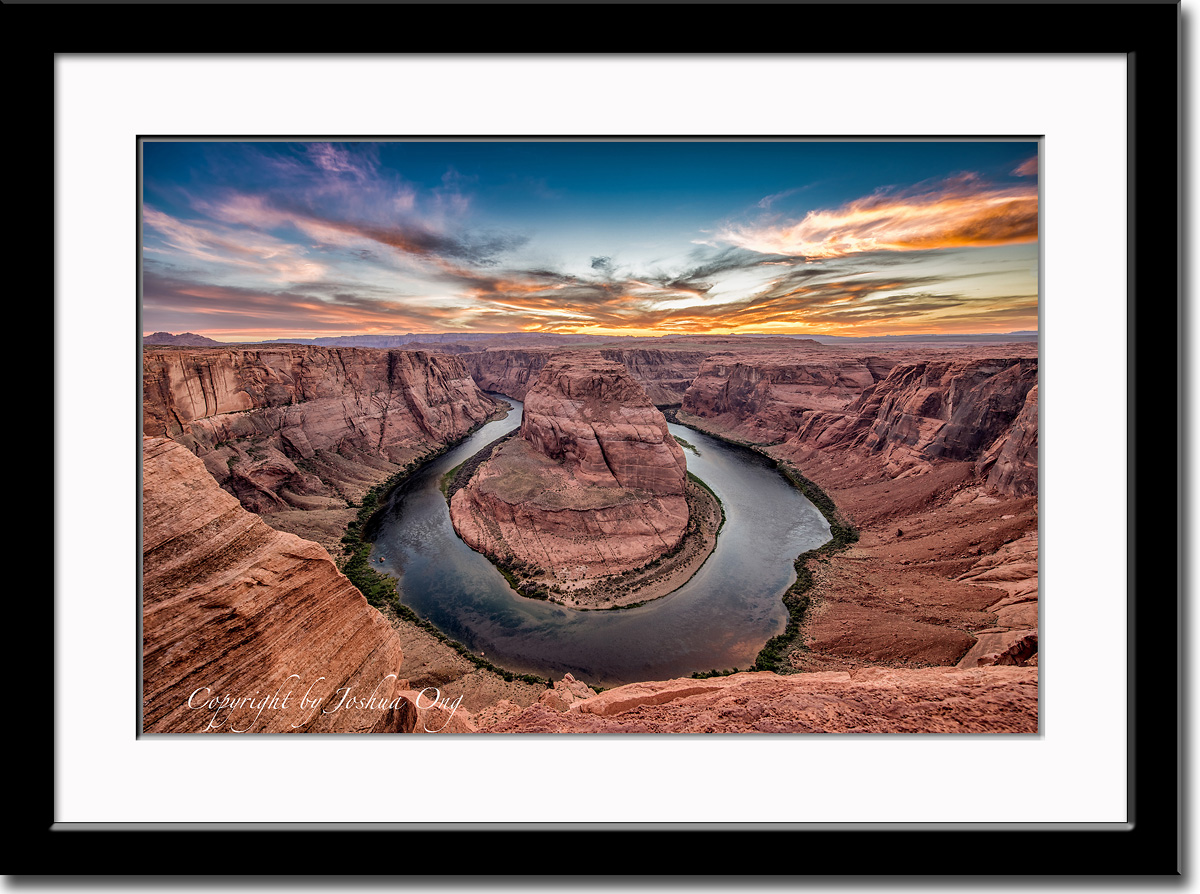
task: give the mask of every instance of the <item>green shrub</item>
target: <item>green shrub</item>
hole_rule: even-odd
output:
[[[784,631],[767,641],[756,658],[753,670],[787,672],[786,656],[795,649],[806,650],[800,635],[800,629],[811,606],[811,591],[814,582],[812,573],[808,567],[809,559],[824,560],[858,541],[859,535],[855,527],[842,517],[834,502],[821,488],[790,465],[767,454],[758,445],[706,433],[721,440],[748,448],[768,457],[784,477],[806,497],[822,514],[830,526],[830,540],[818,547],[798,555],[794,563],[797,579],[783,595],[782,600],[788,611],[788,621]],[[694,673],[693,677],[701,678],[716,675],[715,671]],[[707,486],[689,472],[689,476],[702,485]]]
[[[500,668],[473,652],[463,644],[450,638],[400,600],[397,580],[371,566],[370,557],[372,543],[364,538],[364,532],[370,529],[381,506],[386,506],[393,491],[407,480],[425,462],[438,457],[464,441],[468,434],[438,449],[431,450],[382,483],[371,488],[364,497],[356,517],[348,523],[341,541],[348,556],[341,571],[376,609],[390,608],[401,619],[431,634],[477,666],[504,678],[508,682],[519,681],[551,688],[554,681],[531,674],[519,674]]]

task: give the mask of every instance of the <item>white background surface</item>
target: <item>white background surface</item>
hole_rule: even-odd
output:
[[[845,91],[897,75],[893,65],[915,66],[907,77],[936,78],[948,92],[936,107],[823,108],[818,129],[808,108],[803,126],[824,133],[880,133],[1047,133],[1044,162],[1043,415],[1045,551],[1042,556],[1045,736],[1034,739],[839,737],[796,739],[781,737],[468,738],[408,740],[315,737],[134,740],[136,635],[135,468],[139,375],[136,353],[133,233],[135,133],[324,135],[398,132],[495,134],[532,131],[519,104],[473,109],[469,118],[429,90],[362,92],[362,83],[404,84],[403,73],[378,71],[381,60],[354,60],[332,76],[306,62],[222,63],[219,77],[162,59],[149,79],[141,62],[65,59],[60,84],[57,352],[59,378],[95,374],[98,352],[106,355],[99,384],[112,399],[85,404],[59,393],[55,410],[95,433],[107,459],[87,466],[59,452],[56,497],[85,492],[115,512],[103,525],[60,511],[57,537],[72,548],[58,570],[58,680],[104,681],[81,698],[77,684],[55,694],[60,821],[117,820],[461,820],[465,804],[474,820],[1009,820],[1118,820],[1124,817],[1124,665],[1112,651],[1097,663],[1096,642],[1123,643],[1123,573],[1096,567],[1091,519],[1104,519],[1105,537],[1123,543],[1123,455],[1068,456],[1071,433],[1084,430],[1100,399],[1113,427],[1114,391],[1098,394],[1085,355],[1110,358],[1106,374],[1118,390],[1124,383],[1124,274],[1112,246],[1123,244],[1124,62],[1082,57],[1054,60],[1025,58],[1000,73],[949,77],[938,65],[1004,65],[1006,60],[807,60],[814,70],[796,71],[797,60],[734,60],[741,70],[726,70],[715,60],[622,64],[574,83],[563,59],[551,79],[530,60],[423,60],[423,84],[471,86],[486,78],[494,94],[563,110],[553,133],[595,133],[588,89],[625,97],[622,133],[763,134],[780,121],[776,96],[745,88],[720,122],[697,129],[713,92],[835,75]],[[789,809],[768,813],[756,791],[780,784],[776,764],[822,768],[799,782]],[[209,789],[213,797],[180,799],[177,786],[205,778],[187,768],[230,767],[252,783]],[[957,802],[925,797],[932,778],[962,791]],[[121,108],[97,100],[115,90],[137,93],[141,102]],[[1037,798],[1004,798],[1010,778]],[[999,786],[1000,797],[972,798],[982,784]],[[570,781],[559,787],[553,767]]]

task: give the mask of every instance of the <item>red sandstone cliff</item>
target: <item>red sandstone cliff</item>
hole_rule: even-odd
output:
[[[879,357],[851,358],[830,358],[779,351],[748,355],[729,353],[712,356],[703,362],[683,401],[684,411],[727,426],[741,439],[756,443],[773,443],[787,438],[815,411],[840,412],[887,375],[895,364],[894,360]]]
[[[547,362],[527,394],[520,435],[498,448],[451,501],[451,518],[461,537],[475,549],[508,562],[513,560],[575,579],[603,577],[638,568],[672,550],[682,540],[688,521],[686,465],[682,449],[668,431],[666,421],[623,365],[591,355],[573,354]]]
[[[524,400],[527,392],[553,354],[554,349],[495,349],[459,355],[475,381],[482,390],[501,393],[519,400]]]
[[[252,511],[270,513],[292,508],[313,510],[343,507],[366,489],[420,455],[461,436],[496,412],[498,406],[478,389],[464,365],[453,356],[410,351],[283,345],[277,347],[157,349],[143,351],[144,435],[171,437],[199,456],[215,479]]]
[[[708,681],[668,681],[604,692],[587,712],[578,697],[525,710],[505,702],[476,716],[430,718],[398,701],[393,712],[323,715],[306,731],[431,728],[501,731],[1036,731],[1037,668],[990,665],[1037,665],[1037,371],[1010,367],[1029,352],[995,373],[946,356],[931,362],[895,351],[882,361],[852,358],[845,351],[780,358],[714,356],[688,391],[700,426],[749,441],[777,441],[770,453],[793,462],[825,488],[863,533],[860,544],[817,569],[817,604],[808,631],[809,650],[792,666],[819,671],[847,669],[849,674],[751,675]],[[383,679],[393,701],[414,696],[381,671],[400,661],[399,644],[318,546],[271,531],[197,473],[197,462],[168,441],[147,440],[145,728],[186,732],[204,711],[178,707],[213,674],[227,696],[253,696],[269,684],[257,677],[264,654],[273,671],[320,677],[323,663],[336,669],[323,705],[333,706],[346,686],[365,700]],[[458,410],[422,412],[420,398],[391,403],[392,387],[368,391],[391,376],[352,351],[285,347],[278,349],[153,350],[145,352],[146,426],[179,438],[228,480],[243,461],[252,502],[272,495],[291,507],[320,505],[321,495],[365,488],[424,450],[441,419],[472,418],[478,391],[464,385]],[[570,446],[581,475],[604,477],[608,439]],[[953,664],[976,669],[964,676],[936,669],[885,672],[860,667],[907,662]],[[332,597],[343,584],[372,621]],[[554,433],[556,412],[543,412],[533,428]],[[314,455],[306,460],[289,435],[307,439]],[[307,614],[312,592],[332,600]],[[884,388],[892,367],[904,367],[904,376]],[[276,454],[313,480],[300,481]],[[312,445],[341,431],[330,448]],[[439,359],[448,383],[461,381]]]
[[[622,364],[644,390],[654,405],[678,404],[699,371],[701,363],[712,350],[645,348],[588,349],[588,354]],[[493,349],[461,356],[476,381],[483,390],[497,392],[522,400],[544,367],[556,353],[554,349]]]
[[[734,362],[715,356],[706,361],[684,400],[680,420],[725,436],[756,443],[821,486],[861,534],[855,546],[811,568],[817,582],[814,603],[806,617],[801,646],[788,655],[792,667],[812,672],[865,666],[1029,664],[1038,663],[1038,399],[1036,346],[1013,346],[1005,357],[987,356],[994,348],[965,348],[952,351],[907,348],[888,353],[886,365],[860,360],[875,381],[847,374],[848,360],[817,356],[742,355]]]
[[[1002,493],[1020,495],[1037,492],[1037,360],[1031,358],[906,362],[869,358],[859,361],[813,362],[773,355],[734,361],[717,356],[706,360],[683,402],[683,410],[705,427],[753,443],[780,445],[778,452],[802,463],[813,450],[879,457],[891,477],[941,461],[976,462],[978,475]]]
[[[975,474],[982,476],[986,473],[988,486],[1002,493],[1024,496],[1037,494],[1038,486],[1038,469],[1039,447],[1038,424],[1039,413],[1038,388],[1036,384],[1027,392],[1024,404],[1004,437],[998,437],[977,462]]]
[[[403,655],[397,634],[335,566],[327,552],[316,544],[273,530],[221,489],[193,454],[168,438],[143,439],[143,732],[408,732],[416,725],[417,709],[401,695],[405,684],[399,677]]]
[[[686,479],[686,465],[683,450],[670,434],[664,415],[653,406],[645,392],[620,363],[581,356],[568,356],[548,363],[526,397],[520,435],[542,454],[561,464],[567,473],[583,484],[639,490],[662,496],[682,495]]]

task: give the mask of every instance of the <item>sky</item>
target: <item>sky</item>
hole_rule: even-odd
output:
[[[177,142],[142,142],[142,332],[192,332],[224,342],[366,334],[528,332],[642,335],[754,333],[858,336],[1036,330],[1038,302],[1038,155],[1036,142],[622,141],[600,142]]]

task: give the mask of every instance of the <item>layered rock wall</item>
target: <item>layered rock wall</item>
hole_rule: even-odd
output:
[[[644,390],[654,405],[680,404],[684,394],[699,372],[701,364],[711,351],[704,350],[636,348],[588,350],[589,355],[622,364]],[[522,401],[544,367],[555,354],[555,350],[523,349],[494,349],[461,356],[482,390],[498,392]]]
[[[552,571],[564,578],[589,579],[617,574],[643,566],[677,547],[687,527],[686,464],[682,450],[670,433],[665,419],[622,365],[597,357],[574,354],[548,362],[527,394],[520,435],[501,445],[451,499],[451,518],[459,534],[473,548],[504,561]]]
[[[727,354],[713,356],[702,363],[697,376],[685,393],[683,410],[726,427],[742,439],[757,443],[773,443],[787,438],[815,412],[841,412],[888,374],[896,362],[881,357],[848,358],[824,360],[776,352],[749,357]]]
[[[1004,494],[1024,495],[1036,492],[1037,395],[1023,416],[1030,391],[1037,386],[1038,364],[1033,359],[997,360],[905,364],[895,367],[886,378],[864,392],[843,414],[811,414],[789,441],[789,447],[851,448],[882,459],[888,472],[894,476],[941,461],[978,462],[981,475],[1004,454],[1004,462],[988,483]],[[984,458],[994,452],[996,459],[990,463]],[[1003,447],[1012,440],[1006,454]]]
[[[1000,492],[1019,496],[1037,492],[1037,360],[1030,358],[921,362],[901,362],[872,358],[821,364],[771,356],[731,361],[718,356],[707,360],[684,398],[683,409],[704,427],[754,443],[777,445],[779,454],[803,461],[811,450],[838,451],[881,458],[888,474],[895,476],[942,461],[976,462],[978,475]]]
[[[863,386],[853,399],[850,385],[821,402],[821,395],[787,388],[802,377],[834,382],[829,357],[742,356],[734,363],[711,357],[686,395],[680,419],[719,434],[755,443],[820,486],[861,536],[855,546],[810,569],[817,583],[816,599],[787,663],[796,670],[821,671],[876,664],[1025,665],[1038,663],[1038,364],[1035,346],[1017,346],[998,359],[977,348],[919,352],[908,348],[888,354],[887,365],[861,361],[874,381],[845,374],[846,358],[839,360],[841,381]]]
[[[582,484],[642,490],[659,495],[682,495],[686,478],[686,464],[682,447],[675,441],[661,412],[651,404],[646,393],[621,365],[611,361],[567,358],[555,360],[542,369],[536,387],[527,393],[519,436],[547,457],[561,464],[566,472]]]
[[[291,508],[308,509],[344,506],[369,486],[430,449],[457,439],[498,411],[498,405],[479,390],[464,365],[453,356],[421,352],[283,345],[276,347],[145,350],[143,354],[143,434],[167,437],[182,443],[203,460],[211,475],[252,511],[268,513]]]
[[[399,676],[403,655],[398,637],[383,617],[336,568],[328,553],[316,544],[273,530],[219,487],[199,459],[175,441],[163,438],[143,439],[143,732],[408,732],[416,722],[416,708],[401,696],[404,684]]]
[[[1024,404],[1004,437],[999,437],[977,462],[976,473],[981,476],[986,474],[987,485],[1003,493],[1025,496],[1038,493],[1039,431],[1038,425],[1039,413],[1038,387],[1036,383],[1027,393]]]

